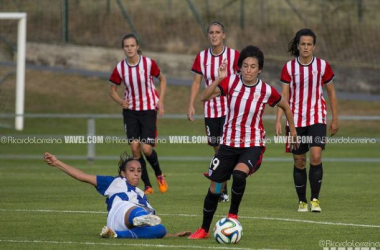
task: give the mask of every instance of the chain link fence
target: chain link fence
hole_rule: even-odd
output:
[[[348,86],[348,90],[380,93],[380,88],[377,83],[380,79],[380,47],[378,43],[380,39],[380,0],[272,0],[172,0],[101,0],[97,1],[87,0],[0,0],[0,8],[2,12],[28,12],[28,28],[27,41],[32,42],[84,45],[119,48],[122,35],[129,32],[136,32],[141,39],[143,51],[164,52],[193,55],[209,45],[204,34],[209,21],[218,20],[225,24],[227,36],[226,45],[240,50],[249,44],[257,45],[264,51],[266,58],[266,65],[276,64],[271,75],[278,81],[280,67],[291,57],[287,51],[287,45],[299,29],[307,27],[313,29],[317,36],[316,55],[330,62],[340,79],[339,89],[344,89]],[[4,26],[1,21],[0,26],[2,52],[15,50],[9,45],[14,44],[15,36],[4,34]]]

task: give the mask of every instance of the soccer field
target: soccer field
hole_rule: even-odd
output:
[[[243,239],[236,245],[230,245],[227,249],[321,249],[322,240],[336,242],[352,241],[357,242],[379,241],[380,225],[379,210],[380,202],[378,198],[380,187],[378,179],[380,172],[379,163],[335,162],[326,162],[324,183],[322,187],[321,199],[322,213],[296,213],[297,203],[291,172],[291,162],[274,162],[264,160],[262,168],[248,179],[246,192],[242,202],[239,219],[243,226]],[[98,194],[94,188],[71,179],[63,173],[44,164],[42,160],[26,161],[3,161],[0,176],[2,199],[0,211],[0,249],[160,249],[164,248],[175,249],[221,249],[226,246],[217,244],[213,239],[194,241],[183,238],[170,238],[155,240],[138,240],[102,239],[99,235],[101,229],[106,223],[106,208],[103,197]],[[207,167],[208,161],[161,161],[169,184],[169,191],[165,194],[159,193],[157,187],[155,193],[148,198],[161,217],[169,233],[184,231],[193,231],[200,226],[203,200],[209,182],[201,174]],[[87,172],[113,176],[116,171],[116,162],[106,161],[98,161],[94,164],[89,164],[83,161],[67,161]],[[227,214],[230,203],[220,203],[214,221]]]
[[[211,237],[206,240],[193,241],[185,238],[169,238],[151,240],[101,239],[99,234],[106,221],[106,209],[105,198],[99,195],[93,187],[70,178],[58,170],[46,165],[42,158],[43,152],[48,151],[59,156],[86,155],[87,144],[21,144],[1,143],[0,188],[2,195],[0,206],[0,249],[212,249],[313,249],[320,250],[333,244],[349,242],[360,243],[376,242],[380,250],[379,181],[380,171],[379,144],[380,130],[377,121],[341,121],[339,134],[334,138],[375,138],[376,143],[329,143],[323,156],[324,168],[324,178],[320,197],[323,213],[296,213],[298,205],[293,183],[291,155],[286,155],[282,144],[268,143],[261,169],[247,180],[247,188],[240,208],[239,219],[243,227],[243,239],[236,245],[220,245]],[[162,168],[169,185],[168,192],[162,195],[154,185],[156,193],[147,197],[161,217],[169,233],[184,231],[193,231],[201,225],[203,200],[210,182],[201,173],[206,172],[213,150],[205,144],[184,144],[164,143],[157,146]],[[66,94],[47,95],[39,92],[38,82],[30,84],[27,94],[27,113],[111,113],[120,112],[107,95],[107,85],[102,81],[94,80],[88,90],[89,84],[79,90],[60,84],[61,88],[67,90]],[[0,129],[1,136],[41,136],[86,135],[87,121],[83,119],[26,119],[25,131],[18,132],[8,129]],[[116,175],[118,155],[129,147],[124,144],[96,144],[96,156],[114,156],[115,160],[97,160],[93,163],[69,159],[64,161],[91,174]],[[199,119],[192,124],[183,119],[171,120],[160,119],[158,123],[159,137],[174,135],[204,135],[203,120]],[[339,101],[340,115],[379,115],[380,102],[361,102]],[[166,103],[168,113],[185,113],[188,92],[185,87],[170,87]],[[96,121],[96,134],[123,136],[121,115],[119,119],[102,119]],[[227,214],[230,203],[220,203],[213,223]],[[268,139],[273,137],[273,121],[264,121]],[[87,91],[87,102],[82,105],[79,93]],[[20,159],[5,159],[7,155],[18,155]],[[69,84],[83,79],[63,79]],[[24,156],[33,156],[41,159],[21,159]],[[148,166],[151,179],[154,183],[153,171]],[[273,109],[268,108],[269,114],[273,114]]]

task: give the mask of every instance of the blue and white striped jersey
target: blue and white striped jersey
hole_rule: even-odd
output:
[[[144,207],[149,211],[153,211],[153,213],[156,213],[148,201],[143,191],[137,187],[135,187],[127,183],[126,179],[121,177],[103,176],[97,176],[97,186],[96,188],[99,193],[107,197],[106,202],[108,212],[112,208],[113,204],[119,201],[128,201],[137,205],[137,206]]]

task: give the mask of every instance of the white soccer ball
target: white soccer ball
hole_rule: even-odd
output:
[[[221,244],[235,244],[239,242],[241,238],[243,233],[243,229],[241,224],[240,223],[237,219],[227,218],[221,218],[216,224],[214,228],[214,237],[217,242]]]

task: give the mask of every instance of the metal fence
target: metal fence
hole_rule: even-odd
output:
[[[119,48],[121,35],[128,32],[136,32],[143,42],[143,49],[150,51],[164,51],[193,54],[199,52],[200,48],[206,47],[205,31],[209,21],[218,20],[224,23],[227,29],[227,44],[239,50],[248,44],[254,43],[264,50],[267,58],[284,61],[289,57],[286,51],[286,46],[299,28],[310,27],[316,32],[318,39],[318,53],[321,57],[337,63],[355,67],[380,68],[380,49],[376,41],[380,41],[380,18],[379,13],[380,1],[376,0],[258,0],[247,1],[243,0],[102,0],[97,1],[87,0],[0,0],[0,8],[1,12],[26,12],[28,16],[28,41],[51,43],[69,43],[83,45],[93,45]],[[7,30],[0,23],[1,40],[9,44],[15,39],[15,34],[8,37],[2,33]]]
[[[23,118],[38,119],[44,119],[48,118],[52,119],[56,118],[71,119],[87,119],[87,133],[84,135],[76,135],[86,138],[96,138],[100,140],[100,138],[96,131],[96,120],[103,119],[121,119],[121,115],[109,114],[25,114]],[[115,159],[115,156],[96,156],[96,141],[91,140],[87,144],[87,155],[63,156],[64,159],[87,159],[88,161],[103,160]],[[349,116],[346,115],[338,117],[340,121],[380,121],[380,116]],[[8,155],[0,154],[0,159],[40,159],[41,155],[28,155],[23,152],[16,155]],[[19,138],[23,139],[31,137],[36,138],[43,138],[47,136],[43,134],[10,134],[6,135],[2,135],[1,139],[11,136],[15,138]],[[209,158],[193,156],[191,157],[186,157],[183,159],[180,157],[165,157],[166,160],[185,160],[200,161],[209,160]],[[167,114],[159,119],[176,119],[185,120],[187,119],[186,115],[180,114]],[[264,115],[262,120],[275,120],[275,115]],[[15,114],[0,114],[0,118],[14,118]],[[61,139],[66,136],[60,135],[48,135],[49,138],[57,139]],[[270,161],[287,161],[287,158],[275,158]],[[202,115],[196,115],[195,119],[203,119]],[[166,135],[158,138],[165,139],[171,135]],[[374,138],[377,144],[380,140],[380,138]],[[371,159],[378,163],[380,159]],[[371,161],[369,158],[365,161]],[[118,137],[121,139],[126,137]],[[103,135],[101,139],[104,140]],[[110,136],[108,135],[104,137]]]

